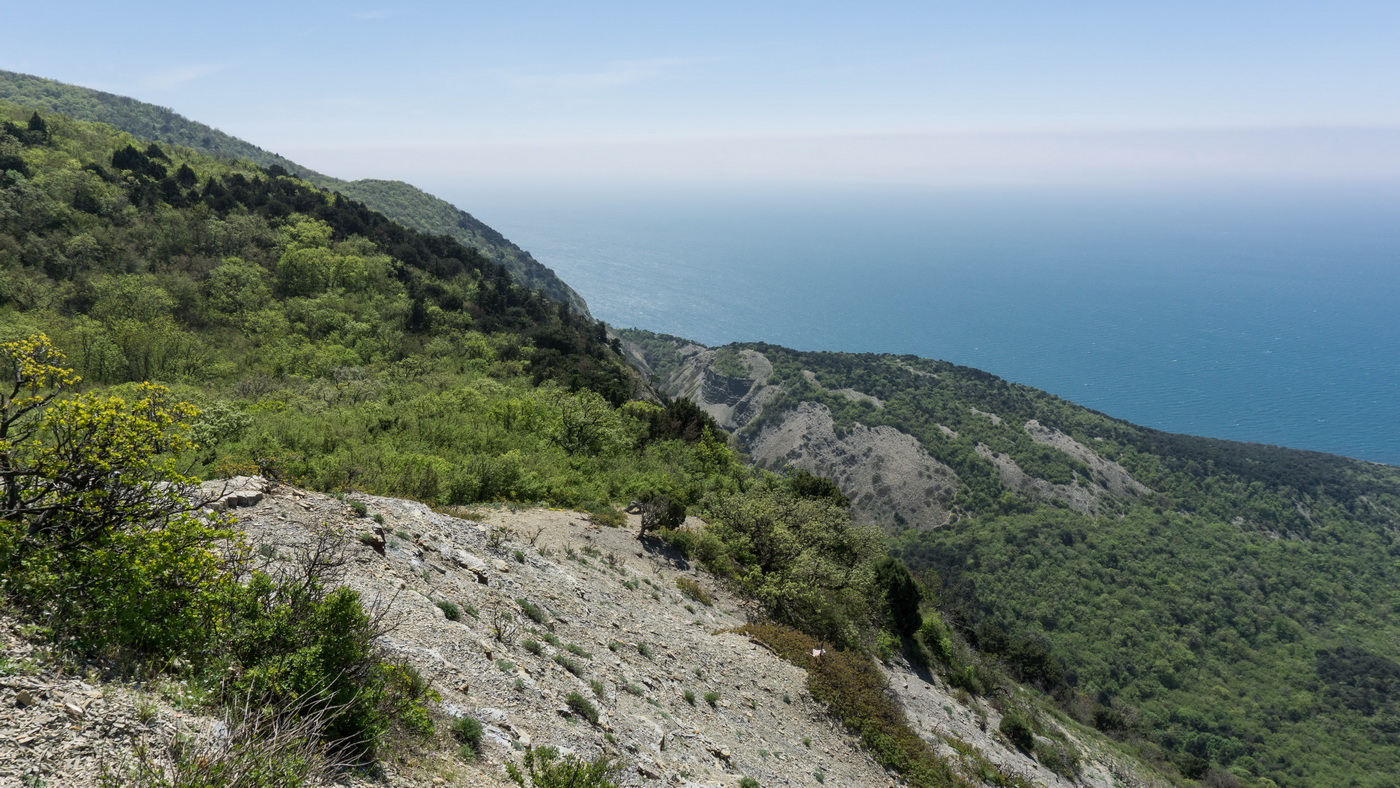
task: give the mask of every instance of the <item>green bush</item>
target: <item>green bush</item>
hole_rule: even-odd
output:
[[[555,662],[572,674],[579,677],[583,676],[584,668],[577,662],[562,654],[555,654],[553,658]]]
[[[597,725],[599,721],[599,713],[595,705],[588,699],[582,695],[576,692],[572,692],[566,698],[566,703],[572,711],[587,720],[593,725]]]
[[[453,720],[451,730],[454,737],[460,744],[459,754],[463,755],[465,760],[475,760],[479,758],[481,753],[481,747],[484,731],[482,723],[478,720],[470,716],[462,716]]]
[[[542,626],[549,626],[550,618],[546,612],[532,602],[522,597],[515,600],[522,611],[529,619]]]
[[[675,583],[678,589],[686,596],[706,606],[710,606],[714,603],[712,597],[700,586],[698,582],[690,578],[681,576],[676,578]]]
[[[446,619],[450,621],[460,621],[461,617],[461,611],[457,604],[450,601],[443,600],[435,603],[442,611]]]
[[[1018,709],[1010,709],[1003,716],[998,726],[999,732],[1003,735],[1015,746],[1025,752],[1029,753],[1035,750],[1035,736],[1029,718]]]
[[[705,693],[703,697],[707,704],[713,708],[716,708],[720,695],[716,692],[711,691]]]
[[[619,788],[613,781],[621,771],[620,767],[603,755],[591,761],[584,761],[573,755],[560,759],[556,748],[545,746],[528,749],[522,762],[523,769],[513,764],[506,764],[507,774],[520,788]]]
[[[521,644],[527,651],[537,656],[542,654],[543,648],[539,642],[532,639],[525,639]]]

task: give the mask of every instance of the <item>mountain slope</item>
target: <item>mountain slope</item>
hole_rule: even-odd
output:
[[[672,396],[690,396],[734,434],[755,461],[776,469],[789,465],[834,478],[861,513],[884,526],[907,563],[939,573],[954,616],[963,616],[970,641],[1015,662],[1017,643],[1047,643],[1065,670],[1064,683],[1099,703],[1126,703],[1141,730],[1188,776],[1204,775],[1209,765],[1247,780],[1270,780],[1279,785],[1386,785],[1400,769],[1400,671],[1392,648],[1400,632],[1400,469],[1322,454],[1162,433],[1132,425],[973,369],[907,356],[799,352],[761,343],[711,349],[675,337],[624,330],[630,352]],[[1097,717],[1106,730],[1131,723],[1106,711]]]
[[[575,291],[529,254],[477,219],[444,201],[403,182],[375,180],[345,181],[317,172],[206,125],[191,121],[171,110],[134,99],[23,74],[0,70],[0,98],[26,107],[49,110],[82,120],[105,123],[138,138],[187,147],[215,157],[252,163],[264,168],[276,167],[329,190],[338,191],[415,230],[449,236],[482,252],[486,257],[506,267],[517,281],[571,307],[582,315],[589,315],[585,301]]]

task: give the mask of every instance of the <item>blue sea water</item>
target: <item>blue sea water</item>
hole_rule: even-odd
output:
[[[642,327],[716,344],[757,339],[800,349],[910,353],[976,367],[1129,421],[1171,431],[1323,451],[1400,465],[1400,191],[1333,188],[1054,191],[1001,189],[828,189],[627,194],[474,195],[459,202],[551,267],[586,298],[595,315],[614,325]]]

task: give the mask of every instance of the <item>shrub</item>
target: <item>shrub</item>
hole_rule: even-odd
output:
[[[465,760],[475,760],[479,758],[481,753],[481,745],[484,733],[482,722],[470,716],[457,717],[453,722],[451,730],[454,737],[460,744],[459,755],[463,756]]]
[[[1054,742],[1047,745],[1037,745],[1035,754],[1037,759],[1051,771],[1064,777],[1072,779],[1080,774],[1080,762],[1078,754],[1071,746],[1058,742]]]
[[[588,659],[592,659],[593,655],[589,652],[574,644],[569,644],[565,646],[565,650],[575,655]]]
[[[640,642],[637,645],[638,652],[644,657],[650,659],[652,658],[652,652],[647,644]]]
[[[584,510],[588,513],[590,522],[597,525],[616,528],[626,525],[626,514],[611,504],[598,504],[591,506],[586,506]]]
[[[581,677],[584,671],[583,667],[577,662],[562,654],[555,654],[553,658],[555,662],[572,674]]]
[[[543,648],[540,643],[532,639],[525,639],[521,644],[527,651],[537,656],[542,654]]]
[[[518,605],[527,618],[542,626],[549,626],[549,616],[543,609],[523,597],[515,600]]]
[[[1035,737],[1029,720],[1024,713],[1017,709],[1011,709],[1004,714],[998,726],[998,730],[1015,746],[1025,752],[1030,753],[1035,749]]]
[[[689,689],[683,691],[683,699],[690,705],[695,707],[696,699],[695,693]]]
[[[858,733],[878,762],[901,773],[914,786],[957,784],[953,771],[910,726],[904,714],[888,693],[883,673],[869,656],[860,652],[826,649],[820,657],[813,657],[813,651],[822,649],[821,644],[810,636],[778,624],[750,624],[736,630],[750,635],[784,659],[808,670],[807,686],[813,697],[827,706],[831,713],[853,732]]]
[[[461,611],[457,604],[450,601],[442,600],[435,604],[441,609],[446,619],[450,621],[460,621],[461,617]]]
[[[693,579],[686,577],[677,577],[675,581],[677,588],[686,596],[706,606],[710,606],[714,603],[712,597]]]
[[[746,776],[741,779],[739,783],[739,788],[760,788],[760,784],[756,779]]]
[[[523,762],[523,769],[513,764],[507,764],[507,774],[520,788],[619,788],[612,780],[620,773],[620,767],[603,755],[591,761],[584,761],[573,755],[560,759],[556,748],[543,746],[527,750]]]
[[[572,692],[566,698],[566,703],[572,711],[590,722],[590,724],[597,725],[599,721],[599,713],[595,705],[585,697],[576,692]]]
[[[707,704],[713,708],[717,708],[717,703],[720,697],[718,693],[713,691],[705,693],[704,698]]]
[[[589,681],[590,688],[595,695],[601,698],[605,696],[605,687],[599,680],[594,679]]]

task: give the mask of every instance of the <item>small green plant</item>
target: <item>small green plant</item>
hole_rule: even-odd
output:
[[[376,524],[384,525],[385,519],[383,515],[377,512],[372,518]]]
[[[405,541],[410,542],[414,541],[412,534],[405,530],[400,529],[395,532],[396,536],[397,536]]]
[[[695,697],[695,693],[689,689],[683,690],[683,698],[689,705],[694,706],[696,702]]]
[[[542,626],[549,626],[549,616],[543,609],[526,599],[522,597],[515,600],[515,601],[527,618]]]
[[[441,609],[447,620],[456,622],[461,620],[461,610],[458,605],[450,601],[442,600],[436,603],[437,607]]]
[[[469,716],[465,716],[454,719],[452,723],[451,730],[453,736],[459,743],[459,756],[468,761],[476,761],[480,756],[484,731],[481,721]]]
[[[756,779],[746,776],[741,779],[739,783],[739,788],[760,788],[760,784]],[[766,751],[762,754],[766,756]]]
[[[805,748],[811,748],[811,738],[807,736],[803,736],[801,741]]]
[[[544,641],[557,648],[562,647],[559,638],[551,632],[546,632],[541,635],[541,637]]]
[[[368,513],[367,505],[360,501],[353,501],[348,501],[348,504],[358,517],[366,517]]]
[[[532,639],[527,639],[521,642],[522,647],[529,652],[537,656],[541,655],[543,651],[543,647],[539,642]]]
[[[622,644],[617,641],[610,641],[607,646],[610,651],[614,652],[618,651]]]
[[[604,697],[605,693],[605,687],[601,682],[593,678],[589,683],[590,688],[595,695],[600,698]]]
[[[644,689],[638,685],[630,683],[625,683],[623,686],[628,693],[639,697],[644,694]]]
[[[278,555],[276,548],[269,544],[264,544],[259,546],[257,553],[267,559],[276,559]]]
[[[790,694],[785,692],[782,696],[782,701],[786,704],[792,704],[792,699]]]
[[[705,702],[713,708],[716,708],[720,695],[716,692],[713,691],[705,693],[704,698]]]
[[[693,579],[686,577],[676,577],[675,582],[678,589],[686,596],[706,606],[711,606],[713,603],[713,598]]]
[[[514,673],[517,666],[513,663],[504,659],[498,659],[496,662],[497,667],[503,672],[508,673]]]
[[[597,725],[599,721],[599,713],[595,705],[585,697],[576,692],[572,692],[566,698],[566,704],[577,715],[587,720],[590,724]]]
[[[155,701],[147,696],[143,695],[135,701],[135,712],[137,720],[143,724],[148,724],[154,721],[158,715],[159,708]]]
[[[519,690],[523,690],[526,686],[524,680],[518,677],[514,680],[513,685],[514,689]]]
[[[813,775],[817,782],[824,784],[826,777],[825,771],[819,768],[815,771]]]
[[[593,655],[589,652],[574,644],[568,644],[565,648],[565,650],[575,655],[588,659],[592,659]]]
[[[477,607],[469,603],[462,604],[462,611],[474,619],[479,620],[480,614]]]
[[[525,555],[523,551],[516,549],[513,553],[514,560],[519,563],[523,564],[526,562]]]
[[[585,669],[577,662],[562,654],[556,654],[553,658],[555,662],[572,674],[576,676],[581,677]]]
[[[652,652],[648,645],[640,641],[637,645],[638,652],[644,657],[650,659],[652,658]]]

